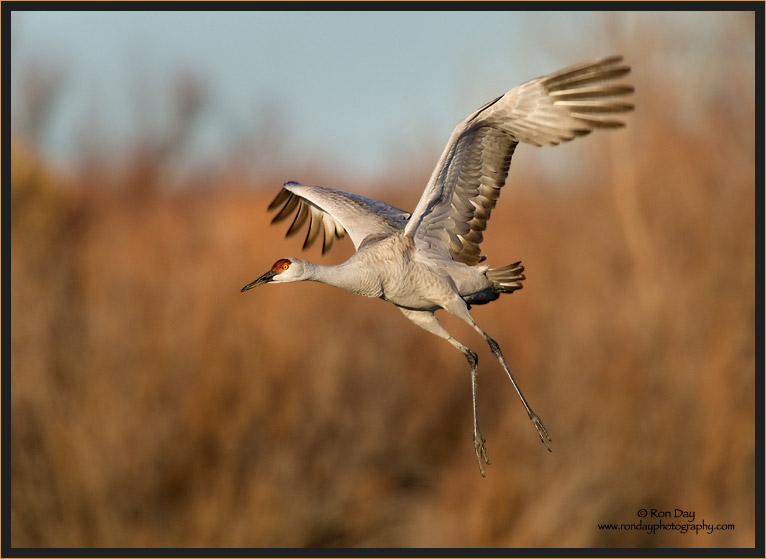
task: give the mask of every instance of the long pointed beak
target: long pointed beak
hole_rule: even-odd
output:
[[[257,286],[266,283],[271,282],[276,273],[274,270],[270,270],[257,279],[243,287],[240,292],[244,292]]]

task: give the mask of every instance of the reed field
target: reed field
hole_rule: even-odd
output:
[[[412,210],[436,160],[422,160],[372,184],[337,181],[331,169],[300,166],[253,176],[235,166],[172,180],[162,151],[145,144],[114,165],[93,159],[66,173],[46,161],[30,141],[14,136],[11,149],[10,242],[10,371],[10,411],[11,544],[20,547],[753,547],[755,538],[755,426],[756,322],[755,100],[752,67],[722,55],[714,60],[721,86],[700,88],[707,75],[656,71],[660,51],[628,56],[637,110],[626,115],[626,130],[600,132],[548,151],[577,170],[563,178],[535,167],[543,150],[520,145],[482,248],[494,267],[521,260],[527,269],[524,289],[471,311],[479,324],[499,342],[520,386],[553,437],[551,454],[541,444],[507,378],[482,339],[464,323],[439,312],[443,325],[479,354],[479,415],[491,463],[481,478],[472,443],[469,365],[451,345],[411,324],[392,305],[316,284],[268,285],[242,294],[239,290],[284,256],[300,256],[325,264],[342,262],[354,249],[346,238],[323,258],[317,245],[301,254],[302,237],[283,238],[288,224],[270,226],[266,207],[287,178],[359,192]],[[605,529],[598,524],[651,524],[664,523],[713,525],[715,529]],[[695,102],[691,117],[680,109]]]

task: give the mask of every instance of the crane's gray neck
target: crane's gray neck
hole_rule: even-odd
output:
[[[378,297],[382,294],[378,283],[370,272],[371,271],[353,258],[341,264],[333,266],[325,266],[305,261],[306,280],[319,282],[339,288],[357,294],[373,297]]]

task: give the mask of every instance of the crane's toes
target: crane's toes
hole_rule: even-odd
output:
[[[540,419],[536,414],[531,414],[530,418],[532,421],[544,445],[545,445],[549,452],[551,452],[550,444],[552,440],[547,430]]]
[[[483,463],[490,464],[490,460],[488,458],[485,443],[485,438],[480,432],[476,431],[473,436],[474,445],[477,458],[480,470],[482,477],[485,477],[485,473]]]

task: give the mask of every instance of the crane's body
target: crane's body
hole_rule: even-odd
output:
[[[400,232],[393,235],[368,243],[345,262],[334,266],[323,266],[300,260],[305,281],[317,281],[343,289],[358,295],[386,300],[399,307],[414,310],[434,311],[445,306],[455,298],[465,298],[465,302],[474,302],[479,298],[487,298],[495,287],[485,274],[488,266],[472,267],[457,262],[448,269],[437,267],[427,260],[420,258],[411,238]],[[495,292],[492,300],[499,296]]]
[[[623,126],[610,114],[632,110],[633,106],[613,99],[633,92],[632,86],[612,83],[614,79],[629,73],[629,67],[620,64],[622,57],[611,57],[571,67],[523,84],[481,107],[456,127],[414,211],[410,213],[378,200],[329,188],[287,182],[268,209],[281,208],[273,221],[280,221],[297,212],[287,236],[309,223],[304,249],[312,244],[323,230],[323,254],[332,247],[333,241],[349,233],[357,251],[344,263],[327,267],[296,258],[279,259],[266,273],[243,288],[242,292],[262,284],[317,281],[363,296],[380,298],[397,306],[405,316],[420,327],[444,339],[463,353],[471,366],[474,447],[482,476],[488,463],[484,438],[479,429],[477,405],[477,354],[447,333],[433,313],[441,308],[468,323],[485,339],[512,383],[543,443],[550,450],[550,436],[537,415],[532,411],[512,375],[498,344],[479,327],[469,312],[471,305],[485,304],[522,287],[524,269],[519,262],[498,268],[489,268],[479,248],[488,221],[506,179],[513,153],[519,141],[536,145],[554,145],[588,133],[593,129]]]

